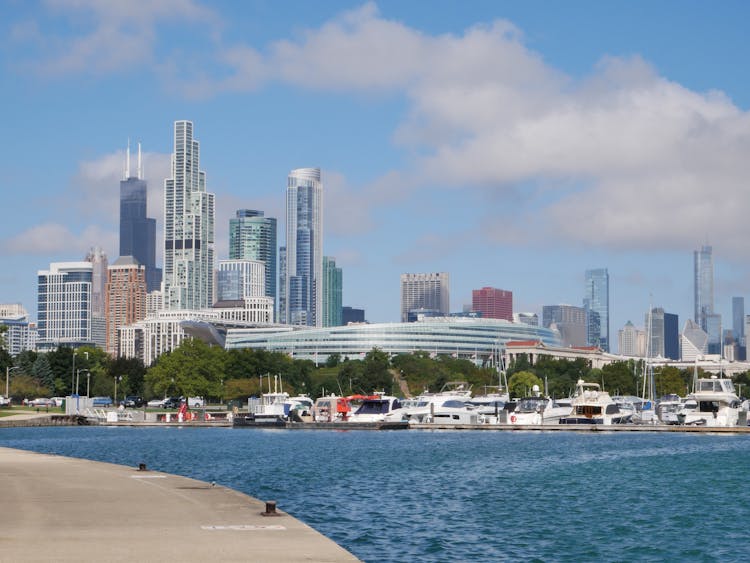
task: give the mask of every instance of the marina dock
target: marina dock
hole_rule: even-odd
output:
[[[359,560],[332,541],[295,518],[267,503],[222,486],[150,470],[5,448],[0,448],[0,482],[4,483],[0,516],[0,559],[7,561],[176,561],[354,562]]]

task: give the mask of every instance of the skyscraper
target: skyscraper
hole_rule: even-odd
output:
[[[286,196],[286,233],[285,260],[286,272],[284,284],[285,318],[280,319],[288,324],[311,326],[322,326],[323,261],[322,248],[322,188],[320,168],[302,168],[291,171],[288,177]]]
[[[588,336],[588,344],[597,345],[604,351],[610,351],[609,294],[609,277],[607,268],[585,270],[585,288],[583,302],[584,308],[598,314],[598,327],[596,322],[589,322],[590,329]],[[592,321],[596,318],[591,316]]]
[[[323,326],[327,327],[342,326],[342,288],[343,282],[342,269],[336,266],[335,258],[324,256],[323,259]]]
[[[217,301],[236,301],[248,298],[265,296],[266,285],[265,263],[258,260],[238,260],[225,260],[219,261],[219,267],[217,273]]]
[[[450,311],[449,275],[446,271],[438,273],[425,273],[401,274],[401,322],[408,322],[416,320],[415,315],[421,312],[433,315],[448,315]]]
[[[273,298],[277,304],[277,218],[264,217],[264,211],[244,209],[236,210],[236,217],[230,219],[229,232],[229,260],[251,260],[260,261],[265,264],[265,282],[264,295]]]
[[[119,253],[121,257],[132,256],[137,262],[145,266],[147,288],[149,292],[160,289],[162,274],[161,269],[157,268],[155,262],[156,251],[155,247],[156,225],[156,220],[147,216],[147,184],[143,177],[143,172],[140,143],[139,142],[136,177],[131,175],[130,158],[130,147],[128,143],[124,178],[120,183],[120,230]]]
[[[54,348],[62,344],[70,346],[92,345],[91,305],[93,264],[88,261],[51,263],[48,270],[38,271],[38,301],[37,306],[39,343],[39,348]]]
[[[119,329],[144,319],[146,315],[146,298],[147,290],[145,266],[140,264],[133,256],[122,256],[113,265],[108,266],[106,290],[106,341],[105,350],[112,355],[119,355]]]
[[[708,332],[708,316],[714,314],[714,301],[713,282],[714,272],[711,246],[704,246],[699,250],[694,251],[694,320],[704,332]]]
[[[561,339],[564,346],[587,346],[587,337],[588,315],[585,308],[562,304],[560,305],[543,306],[542,313],[542,323],[545,328],[556,328],[560,333]]]
[[[732,300],[733,335],[735,340],[740,347],[745,345],[744,319],[745,315],[744,297],[733,297]]]
[[[678,360],[680,359],[680,341],[678,321],[678,315],[674,314],[666,313],[663,308],[653,308],[645,316],[645,323],[647,335],[651,340],[646,342],[648,348],[646,352],[649,357],[660,357]]]
[[[512,291],[505,290],[489,287],[484,287],[480,289],[472,290],[472,311],[481,312],[482,318],[504,319],[509,321],[513,321],[513,296]]]
[[[169,310],[180,309],[198,309],[211,307],[213,299],[214,236],[215,206],[214,194],[206,192],[206,175],[200,168],[200,151],[198,141],[193,138],[193,123],[189,121],[175,121],[174,126],[174,150],[171,164],[173,177],[165,179],[164,188],[165,199],[164,206],[164,307]]]

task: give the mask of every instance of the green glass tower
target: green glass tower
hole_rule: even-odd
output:
[[[230,219],[229,232],[229,260],[251,260],[260,261],[265,264],[265,296],[273,298],[275,304],[277,300],[277,222],[276,218],[265,217],[263,211],[244,209],[236,210],[236,216]]]
[[[342,326],[342,268],[336,267],[335,258],[324,256],[323,259],[323,327]]]

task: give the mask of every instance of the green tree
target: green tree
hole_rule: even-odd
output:
[[[638,395],[636,374],[633,371],[633,367],[628,361],[618,361],[604,366],[601,370],[600,381],[605,389],[613,395]],[[593,376],[590,380],[595,380]]]
[[[163,354],[157,361],[155,365],[148,369],[145,379],[153,391],[159,395],[164,394],[173,394],[187,397],[192,396],[217,397],[221,394],[221,383],[224,373],[224,351],[220,348],[210,346],[197,339],[184,339],[180,346],[168,354]]]
[[[657,396],[669,394],[676,394],[682,396],[687,395],[688,383],[679,369],[673,366],[663,366],[655,371],[654,376]]]
[[[325,365],[327,367],[337,367],[341,362],[341,355],[338,353],[333,353],[328,356]]]
[[[529,371],[521,371],[513,374],[508,381],[509,392],[512,397],[523,397],[530,396],[534,385],[538,386],[540,390],[543,388],[543,381],[533,373]]]
[[[46,354],[39,354],[32,368],[32,375],[40,384],[49,389],[54,389],[55,387],[54,375],[50,366]]]

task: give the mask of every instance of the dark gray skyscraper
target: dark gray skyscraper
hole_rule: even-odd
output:
[[[142,178],[142,166],[140,144],[138,150],[137,176],[131,176],[130,163],[130,149],[129,144],[127,151],[125,177],[120,183],[120,233],[119,256],[132,256],[137,262],[145,267],[147,291],[154,291],[160,288],[162,272],[155,264],[155,243],[156,223],[155,219],[147,217],[147,184]]]
[[[264,217],[264,211],[241,209],[236,211],[236,217],[230,219],[229,231],[229,260],[251,260],[260,261],[265,264],[265,296],[273,298],[275,304],[277,299],[277,222],[276,218]]]
[[[735,341],[741,346],[745,346],[744,339],[745,336],[744,331],[744,322],[745,314],[744,297],[732,297],[733,334]]]

